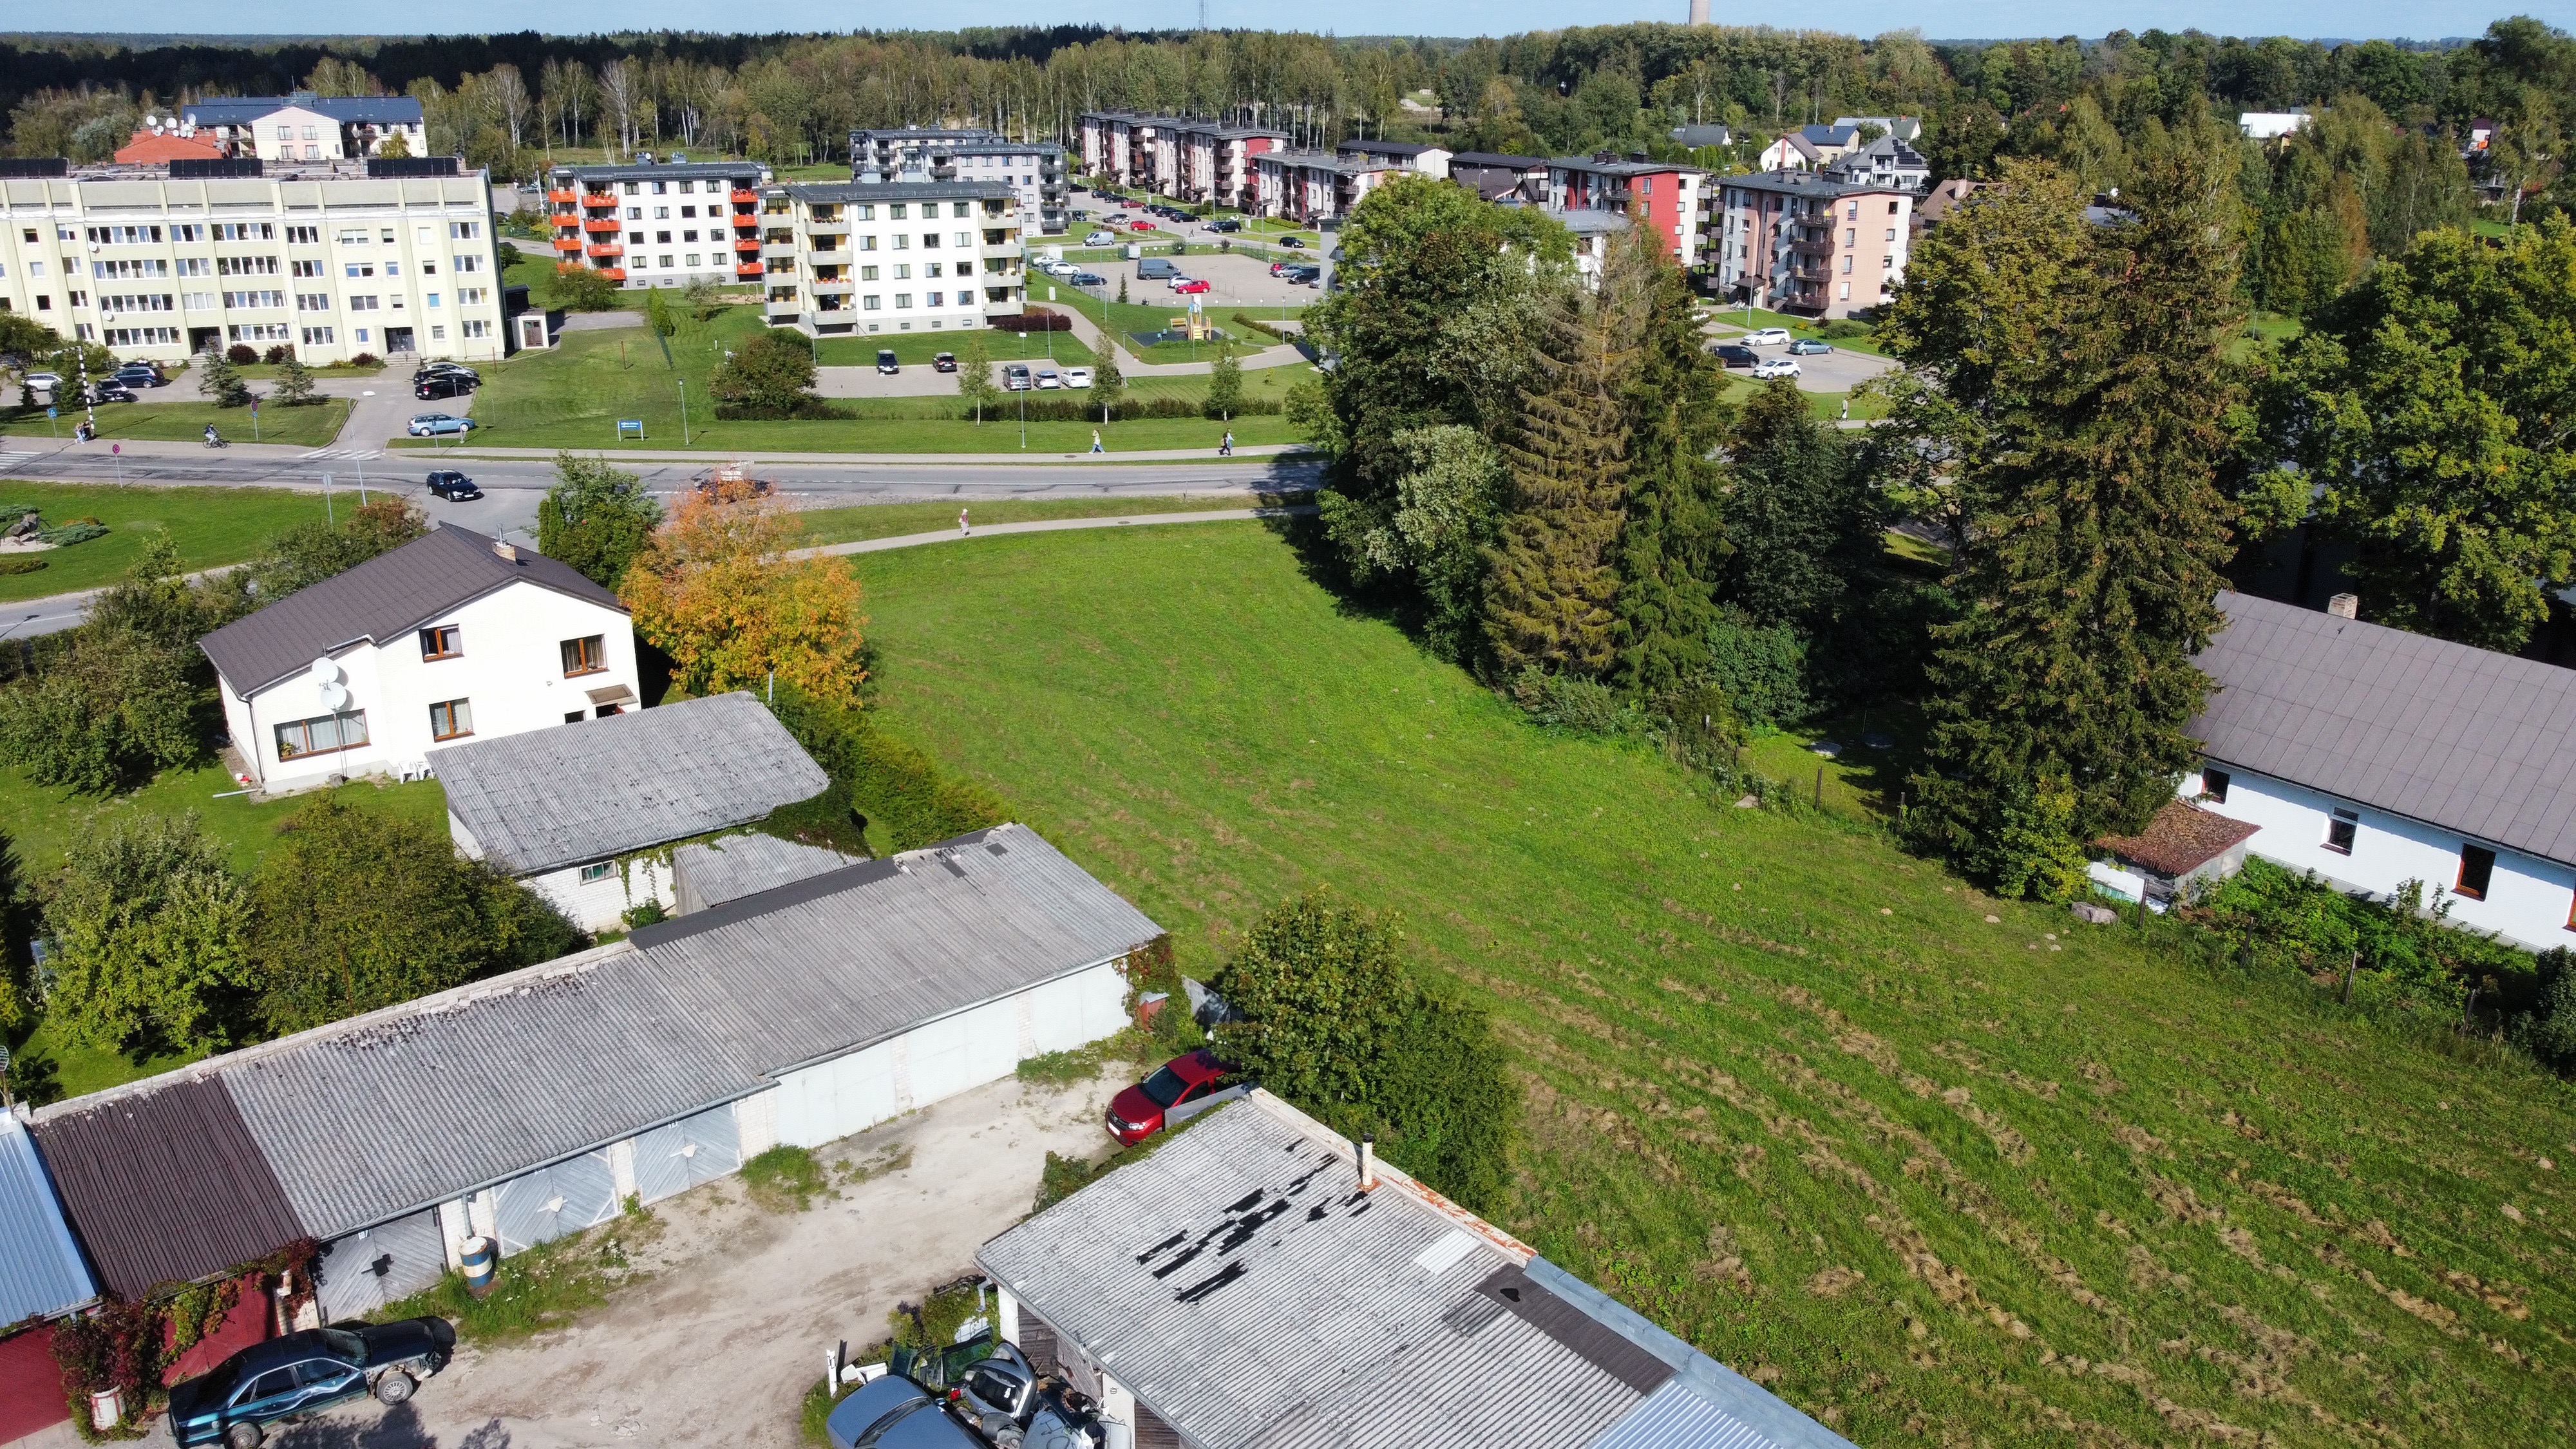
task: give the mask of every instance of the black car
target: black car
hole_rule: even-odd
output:
[[[145,388],[165,385],[166,379],[151,365],[138,363],[121,366],[108,380],[132,388]]]
[[[444,399],[472,395],[473,384],[461,378],[443,375],[433,375],[419,380],[415,387],[415,397],[423,400]]]
[[[940,352],[935,355],[933,363],[934,371],[941,373],[954,373],[958,371],[958,364],[953,352]]]
[[[108,381],[93,385],[89,398],[93,404],[117,402],[137,402],[137,395],[127,386],[117,381]]]
[[[1722,344],[1712,350],[1727,368],[1746,367],[1754,367],[1761,359],[1752,349],[1738,344]]]
[[[452,502],[480,500],[484,495],[471,479],[458,471],[439,471],[428,474],[426,488],[432,496]]]
[[[480,379],[478,372],[461,364],[445,361],[434,361],[425,364],[415,371],[414,382],[436,376],[445,376],[458,378],[472,385],[479,385]]]
[[[1098,287],[1106,285],[1106,279],[1100,275],[1084,271],[1074,273],[1068,280],[1074,287]]]
[[[1238,219],[1232,218],[1226,218],[1209,223],[1207,229],[1213,232],[1238,232],[1242,230],[1243,223]]]
[[[358,1324],[301,1331],[243,1349],[208,1373],[179,1383],[169,1393],[169,1425],[179,1446],[222,1444],[229,1449],[256,1449],[270,1424],[308,1414],[370,1394],[389,1407],[407,1401],[421,1381],[445,1369],[453,1353],[455,1329],[443,1318],[425,1317],[381,1325]]]
[[[899,375],[900,369],[896,353],[890,349],[879,349],[876,356],[876,369],[880,375]]]

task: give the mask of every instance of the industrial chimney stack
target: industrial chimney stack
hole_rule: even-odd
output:
[[[1703,26],[1710,24],[1709,5],[1708,0],[1690,0],[1688,24]]]

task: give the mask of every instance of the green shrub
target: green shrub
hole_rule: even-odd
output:
[[[739,1172],[753,1201],[774,1211],[808,1209],[815,1198],[829,1191],[820,1165],[808,1148],[780,1143],[744,1162]]]
[[[1077,422],[1101,422],[1105,403],[1085,400],[1078,396],[1009,394],[1000,401],[985,406],[985,418],[1017,418],[1024,402],[1028,421]],[[1106,405],[1109,421],[1211,417],[1204,400],[1164,397],[1123,397]],[[1241,397],[1231,413],[1235,417],[1280,415],[1283,405],[1278,398]],[[962,420],[973,420],[974,410],[968,407],[956,415]]]
[[[1770,730],[1804,717],[1810,707],[1805,686],[1808,664],[1808,644],[1804,635],[1791,624],[1758,625],[1738,609],[1724,610],[1707,630],[1712,679],[1748,725]]]
[[[47,561],[41,558],[22,555],[0,557],[0,575],[18,575],[39,571],[47,567]]]
[[[2368,1014],[2447,1022],[2461,1019],[2470,989],[2482,992],[2482,1012],[2533,1017],[2522,1032],[2536,1040],[2555,1013],[2565,977],[2527,954],[2490,937],[2450,926],[2448,896],[2411,881],[2387,901],[2348,893],[2256,857],[2182,910],[2183,917],[2219,936],[2241,964],[2262,971],[2304,974],[2336,986],[2351,972],[2351,1006]]]
[[[1111,1165],[1108,1160],[1095,1161],[1074,1157],[1065,1157],[1051,1150],[1046,1153],[1040,1186],[1033,1201],[1032,1212],[1041,1212],[1079,1191],[1107,1171]]]
[[[1536,667],[1527,667],[1510,677],[1506,695],[1538,723],[1582,734],[1609,737],[1640,734],[1645,719],[1603,683],[1576,675],[1552,674]]]
[[[883,829],[885,842],[894,851],[914,849],[1009,820],[1011,811],[1002,801],[978,785],[946,775],[926,751],[881,732],[863,709],[816,700],[793,688],[781,687],[771,708],[798,741],[828,773],[855,814]]]

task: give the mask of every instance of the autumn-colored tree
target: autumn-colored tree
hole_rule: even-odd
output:
[[[674,681],[694,695],[765,686],[771,675],[823,700],[849,700],[863,679],[860,585],[838,559],[790,557],[800,535],[793,518],[774,500],[756,496],[750,483],[720,483],[688,496],[630,564],[621,591],[640,633],[674,660]]]

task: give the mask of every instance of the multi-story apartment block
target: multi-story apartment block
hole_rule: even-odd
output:
[[[1909,256],[1912,190],[1840,183],[1812,172],[1779,171],[1715,179],[1704,224],[1709,240],[1701,265],[1711,291],[1721,297],[1783,311],[1835,319],[1887,302],[1903,278]]]
[[[387,141],[400,134],[410,157],[427,155],[423,106],[417,98],[404,96],[323,98],[307,91],[286,96],[213,98],[181,105],[177,124],[191,132],[210,136],[226,157],[257,157],[264,161],[319,161],[379,155]]]
[[[1927,158],[1906,143],[1888,135],[1851,150],[1838,159],[1819,168],[1829,179],[1848,184],[1921,193],[1930,187],[1932,169]]]
[[[998,181],[1015,187],[1024,233],[1062,234],[1071,221],[1065,147],[1051,142],[1014,141],[994,132],[977,129],[902,128],[883,130],[854,130],[850,137],[853,181],[893,181],[917,170],[933,181]]]
[[[1287,148],[1288,133],[1260,126],[1228,124],[1214,119],[1116,111],[1084,112],[1078,120],[1083,172],[1126,186],[1140,186],[1180,200],[1250,210],[1257,204],[1256,158]]]
[[[1255,157],[1255,194],[1251,211],[1315,226],[1348,214],[1377,187],[1394,178],[1414,173],[1408,167],[1376,157],[1340,157],[1320,151],[1265,151]]]
[[[771,180],[770,168],[758,162],[692,163],[678,156],[657,165],[647,152],[628,165],[555,167],[546,196],[558,264],[590,266],[626,287],[682,286],[696,276],[753,282],[764,276],[760,245],[759,190]]]
[[[504,356],[503,297],[491,228],[488,179],[483,173],[370,175],[368,170],[435,171],[436,161],[283,163],[261,175],[261,162],[246,159],[197,164],[251,174],[189,177],[190,166],[13,164],[0,184],[0,308],[24,313],[66,335],[101,343],[126,358],[175,361],[219,346],[292,344],[306,364],[327,364],[364,353],[476,360]]]
[[[1454,152],[1428,144],[1378,140],[1352,139],[1343,141],[1334,150],[1341,159],[1379,161],[1442,179],[1449,179]]]
[[[1656,228],[1676,258],[1687,267],[1700,251],[1701,202],[1709,174],[1695,167],[1647,160],[1642,153],[1623,159],[1614,153],[1600,152],[1588,157],[1558,157],[1548,162],[1547,205],[1552,212],[1607,211]]]
[[[769,325],[791,327],[816,337],[977,328],[993,318],[1021,313],[1026,298],[1018,188],[1001,182],[961,179],[770,185],[760,192],[760,249],[765,269],[765,313]]]

